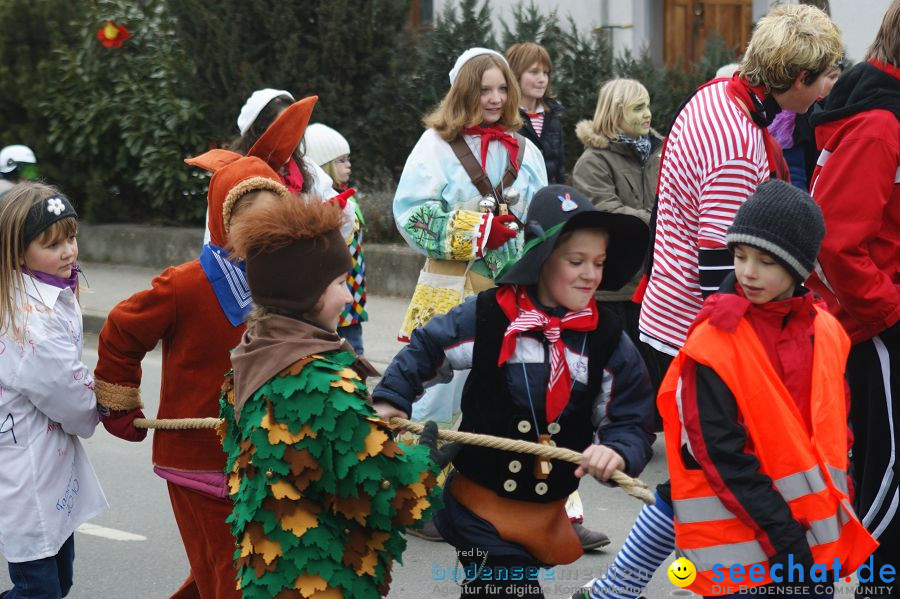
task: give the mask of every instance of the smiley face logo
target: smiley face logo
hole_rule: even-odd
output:
[[[693,563],[686,558],[680,557],[671,564],[668,569],[668,576],[673,585],[680,587],[685,587],[693,583],[696,578],[697,571]]]

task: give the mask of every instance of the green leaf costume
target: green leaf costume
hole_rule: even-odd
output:
[[[407,527],[424,523],[439,500],[435,482],[439,471],[423,446],[398,445],[367,401],[367,389],[351,366],[357,357],[343,350],[305,357],[264,383],[243,405],[239,422],[235,422],[233,391],[229,374],[220,403],[223,422],[220,432],[228,458],[226,472],[234,510],[228,521],[237,544],[235,555],[239,586],[245,598],[373,598],[387,594],[393,557],[399,559],[407,543],[402,533]]]

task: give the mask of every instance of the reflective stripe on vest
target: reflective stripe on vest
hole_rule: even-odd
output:
[[[688,523],[707,522],[726,519],[730,519],[735,517],[716,496],[708,496],[689,499],[673,500],[673,507],[680,523]],[[806,471],[793,474],[774,481],[776,487],[782,497],[788,502],[798,499],[804,496],[819,493],[827,488],[818,465]],[[829,465],[828,467],[835,485],[846,494],[846,473],[835,467]]]
[[[834,484],[840,491],[846,495],[848,495],[847,473],[839,468],[832,466],[829,463],[828,468]]]
[[[755,563],[768,561],[768,556],[758,541],[748,541],[746,542],[715,545],[702,548],[688,549],[679,549],[678,553],[691,560],[698,571],[707,571],[718,565],[729,566],[733,564],[749,565]],[[852,519],[845,510],[839,510],[836,515],[809,522],[805,537],[811,549],[817,546],[832,543],[840,539],[842,527]],[[685,522],[679,509],[683,509],[682,503],[703,502],[692,505],[689,509],[694,514],[703,505],[703,509],[709,509],[711,514],[727,513],[729,518],[735,518],[716,497],[704,497],[704,498],[676,501],[673,507],[679,522]],[[703,520],[694,520],[693,522],[720,520],[725,518],[710,518]],[[843,504],[846,510],[850,509],[849,505]]]

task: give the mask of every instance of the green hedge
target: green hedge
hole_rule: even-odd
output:
[[[376,222],[374,239],[396,239],[384,211],[389,205],[390,191],[422,129],[421,116],[437,104],[448,88],[447,72],[462,49],[475,45],[499,48],[520,41],[536,41],[546,46],[554,62],[553,89],[566,108],[564,119],[569,169],[583,150],[572,132],[576,121],[592,116],[598,88],[613,75],[639,78],[650,90],[655,128],[664,132],[675,109],[690,91],[733,57],[718,39],[709,46],[702,62],[687,69],[654,66],[646,53],[614,57],[602,33],[580,34],[572,21],[561,22],[555,14],[542,14],[533,4],[519,6],[499,33],[492,30],[488,0],[462,0],[438,17],[433,31],[418,33],[407,30],[408,0],[306,0],[276,4],[263,0],[155,0],[95,0],[78,4],[59,0],[0,0],[0,122],[0,144],[25,143],[36,151],[44,175],[72,195],[84,216],[93,221],[126,221],[198,224],[204,212],[206,175],[182,163],[184,157],[230,143],[237,134],[235,119],[244,100],[256,88],[268,86],[291,90],[297,98],[315,93],[321,97],[313,118],[339,129],[351,143],[355,180],[377,200],[370,218]],[[95,35],[108,19],[126,26],[133,36],[119,48],[103,48]]]

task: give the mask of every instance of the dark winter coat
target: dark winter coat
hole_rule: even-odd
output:
[[[544,121],[540,138],[536,133],[526,112],[520,108],[520,115],[525,123],[519,133],[534,143],[541,152],[545,162],[549,184],[559,183],[564,185],[565,181],[564,143],[560,116],[565,109],[558,101],[551,99],[545,99],[548,107],[544,114]]]

